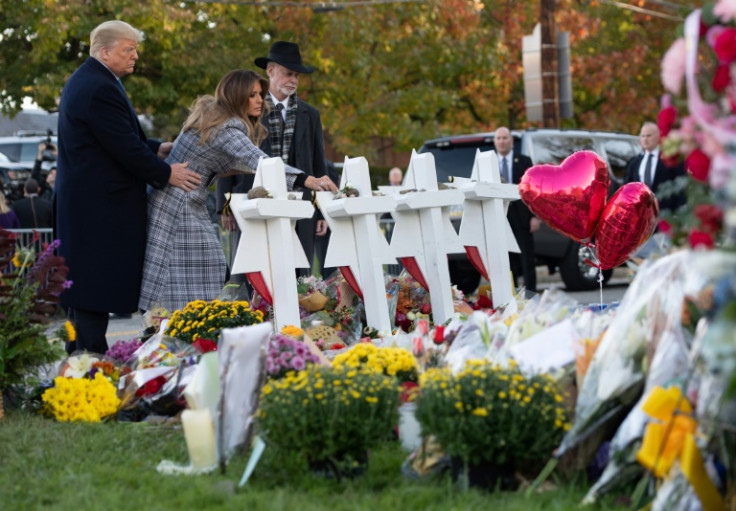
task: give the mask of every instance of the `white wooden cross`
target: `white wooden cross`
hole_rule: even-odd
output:
[[[435,324],[441,324],[452,317],[454,310],[447,257],[447,253],[459,253],[464,252],[449,218],[447,206],[460,205],[464,199],[464,194],[459,190],[438,190],[434,158],[431,153],[418,154],[413,150],[404,185],[408,188],[417,190],[402,194],[396,199],[395,225],[391,241],[391,248],[395,257],[399,258],[409,272],[429,291],[433,317]]]
[[[506,216],[509,202],[519,199],[518,184],[501,184],[499,170],[499,160],[495,151],[482,152],[477,150],[472,172],[470,179],[455,178],[455,182],[464,193],[466,199],[459,234],[460,241],[474,265],[480,265],[479,271],[491,284],[494,306],[509,303],[514,296],[509,264],[508,251],[519,252],[519,248]],[[476,254],[481,259],[477,262]]]
[[[317,201],[321,211],[332,232],[325,259],[325,267],[339,267],[348,280],[355,279],[365,305],[367,324],[380,331],[388,331],[391,327],[384,279],[383,264],[396,264],[387,241],[379,228],[377,215],[393,211],[396,201],[390,196],[373,196],[367,160],[362,157],[350,159],[346,156],[339,188],[344,189],[348,184],[359,191],[359,196],[335,199],[332,192],[317,192]]]
[[[310,265],[295,231],[295,223],[297,219],[311,218],[315,208],[309,201],[289,199],[286,186],[284,162],[280,158],[260,159],[253,186],[263,186],[270,194],[271,198],[248,199],[246,194],[232,194],[230,206],[241,231],[241,235],[232,270],[233,274],[244,273],[262,296],[267,292],[274,308],[274,321],[278,330],[288,325],[300,326],[300,319],[295,268],[308,268]]]

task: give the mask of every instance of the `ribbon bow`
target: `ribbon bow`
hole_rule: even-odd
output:
[[[694,434],[698,423],[692,416],[692,407],[682,394],[678,387],[674,386],[666,390],[661,387],[655,387],[642,407],[643,411],[660,422],[651,422],[647,425],[641,447],[637,454],[637,460],[658,478],[665,476],[670,470],[675,460],[679,458],[682,471],[692,486],[706,511],[726,509],[721,496],[706,471],[704,461],[696,444]]]

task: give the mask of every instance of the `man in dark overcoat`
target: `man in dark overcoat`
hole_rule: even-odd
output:
[[[110,313],[129,313],[137,310],[146,238],[147,212],[146,184],[159,188],[170,184],[191,192],[201,179],[186,168],[186,163],[169,166],[163,159],[171,149],[171,145],[147,139],[119,78],[133,72],[138,55],[137,48],[143,34],[125,22],[115,20],[102,23],[91,32],[90,56],[71,76],[65,85],[61,97],[58,126],[58,154],[54,221],[55,235],[61,242],[59,252],[65,259],[73,285],[61,295],[61,304],[66,306],[77,330],[77,341],[66,346],[68,352],[79,349],[102,353],[107,350],[106,333]]]
[[[660,132],[656,123],[646,121],[641,128],[639,138],[643,152],[628,161],[627,165],[624,183],[637,182],[644,182],[657,197],[660,211],[665,210],[675,210],[686,203],[686,198],[683,192],[673,194],[665,196],[660,190],[660,186],[665,183],[685,174],[685,169],[683,163],[668,166],[662,157],[659,146],[660,142]]]
[[[290,42],[278,41],[272,44],[268,56],[256,58],[254,64],[266,70],[269,81],[269,94],[265,97],[270,107],[269,111],[264,110],[262,121],[269,131],[269,135],[261,145],[261,149],[272,157],[282,157],[285,163],[295,167],[312,176],[321,177],[327,174],[322,125],[320,115],[317,109],[297,97],[296,92],[298,86],[300,74],[311,74],[315,69],[303,64],[298,45]],[[297,221],[296,229],[310,265],[314,258],[315,236],[325,236],[328,225],[317,210],[314,217]],[[304,200],[312,200],[312,191],[306,190],[303,195]],[[311,270],[299,269],[301,275],[311,275]]]

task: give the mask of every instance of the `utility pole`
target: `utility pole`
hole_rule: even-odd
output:
[[[543,121],[544,127],[558,128],[560,124],[558,72],[557,37],[555,18],[555,0],[540,0],[541,49],[542,85],[543,115]]]

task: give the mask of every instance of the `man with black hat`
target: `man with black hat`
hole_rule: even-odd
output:
[[[262,119],[269,131],[269,135],[261,145],[261,149],[272,157],[280,156],[288,164],[316,177],[327,175],[322,125],[319,111],[296,96],[300,74],[310,74],[315,70],[311,67],[303,65],[298,45],[290,42],[278,41],[273,43],[267,57],[255,58],[255,64],[266,70],[270,82],[269,93],[265,98],[271,108]],[[326,222],[321,216],[310,219],[299,220],[296,227],[298,236],[304,248],[308,261],[313,262],[315,235],[322,236],[327,232]],[[311,200],[311,191],[304,191],[304,199]],[[304,275],[312,274],[310,270],[303,270]]]

